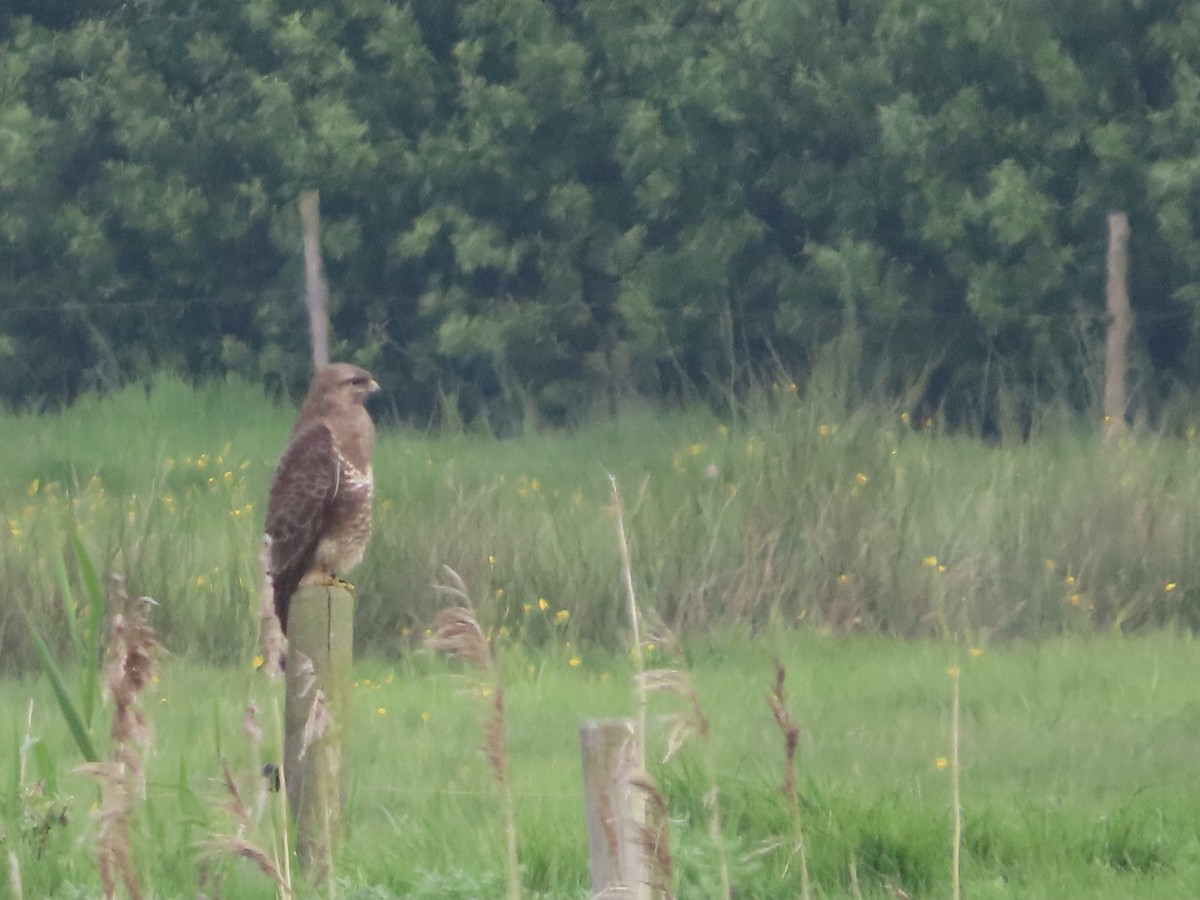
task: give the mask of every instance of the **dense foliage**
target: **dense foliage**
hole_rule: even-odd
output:
[[[929,404],[1057,394],[1081,409],[1091,401],[1095,339],[1103,327],[1104,217],[1126,209],[1133,226],[1131,289],[1138,317],[1142,403],[1162,401],[1174,386],[1200,382],[1193,346],[1200,321],[1200,7],[1172,0],[1039,3],[1034,0],[457,0],[208,0],[89,0],[83,3],[17,1],[0,10],[0,389],[10,403],[57,401],[167,367],[193,377],[235,371],[291,391],[308,371],[296,197],[306,187],[321,191],[336,354],[375,369],[401,415],[486,413],[492,423],[569,420],[630,395],[728,397],[768,369],[802,379],[822,346],[842,334],[840,354],[858,382],[893,391],[921,384]]]

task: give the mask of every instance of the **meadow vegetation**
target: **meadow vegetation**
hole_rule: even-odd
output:
[[[673,701],[652,696],[648,757],[669,809],[678,897],[717,898],[726,873],[740,897],[797,898],[805,868],[815,897],[947,896],[951,890],[951,774],[962,784],[962,892],[972,897],[1184,897],[1200,875],[1194,628],[1200,600],[1195,434],[1139,434],[1105,445],[1080,428],[1037,422],[1029,439],[989,444],[908,419],[905,409],[846,408],[834,387],[800,394],[785,380],[765,389],[734,418],[636,409],[615,422],[503,441],[469,433],[436,435],[381,427],[377,459],[377,536],[357,581],[358,678],[355,689],[348,833],[334,876],[339,897],[473,898],[502,896],[512,827],[525,897],[582,898],[589,892],[576,730],[584,717],[634,714],[633,673],[608,474],[620,482],[638,599],[682,639],[679,654],[658,633],[641,635],[647,666],[689,673],[709,731],[665,763]],[[84,558],[124,577],[125,591],[158,600],[150,616],[167,655],[140,699],[156,736],[130,829],[134,858],[148,897],[192,896],[220,873],[221,896],[274,897],[275,886],[245,859],[213,859],[200,852],[229,821],[222,758],[253,794],[276,747],[247,740],[242,724],[249,699],[269,718],[271,688],[257,669],[257,541],[270,471],[295,413],[237,381],[195,389],[166,378],[52,415],[8,419],[3,496],[0,710],[4,710],[3,848],[13,897],[95,897],[96,790],[38,666],[23,608],[45,636],[73,686],[85,676],[68,619],[87,622]],[[507,785],[500,791],[478,737],[490,698],[463,686],[464,665],[416,652],[446,598],[431,587],[447,564],[461,574],[494,657],[493,683],[506,691]],[[786,791],[784,744],[768,701],[779,659],[787,674],[787,705],[800,728],[795,785],[806,841],[802,866]],[[703,798],[719,786],[720,835]],[[961,691],[961,714],[952,716],[953,684]],[[961,734],[957,767],[951,737],[955,721]]]
[[[480,594],[480,623],[510,640],[538,646],[553,638],[621,646],[624,626],[607,473],[623,485],[630,545],[643,602],[682,635],[734,624],[757,629],[801,623],[829,633],[1010,638],[1196,625],[1200,615],[1200,448],[1193,428],[1176,437],[1146,432],[1104,446],[1089,429],[1036,421],[1031,439],[985,444],[970,435],[940,433],[937,422],[916,431],[904,409],[848,407],[818,379],[803,397],[787,382],[769,386],[730,420],[702,411],[662,414],[648,408],[571,432],[534,433],[504,442],[472,433],[434,434],[382,427],[376,459],[377,525],[371,552],[356,574],[360,651],[395,655],[427,625],[440,601],[429,586],[449,564]],[[0,458],[8,475],[0,492],[0,566],[7,592],[0,604],[0,666],[18,672],[33,663],[18,600],[53,634],[63,614],[59,563],[74,528],[101,569],[123,573],[130,593],[159,600],[156,626],[172,652],[219,663],[249,658],[256,638],[257,544],[267,486],[295,412],[266,401],[257,389],[235,381],[196,389],[162,377],[148,386],[85,401],[60,415],[6,417]]]
[[[687,663],[711,724],[709,745],[689,744],[663,765],[669,702],[652,703],[649,742],[651,765],[668,801],[679,898],[718,898],[719,873],[707,825],[705,755],[712,752],[720,791],[724,844],[737,894],[767,900],[799,897],[800,874],[781,783],[784,753],[765,700],[777,656],[787,668],[790,706],[803,728],[797,770],[814,897],[890,897],[894,885],[915,897],[950,896],[949,676],[955,650],[944,642],[838,638],[777,630],[757,637],[723,635],[689,643]],[[964,893],[975,898],[1187,897],[1199,874],[1196,740],[1200,739],[1193,642],[1176,636],[1010,642],[961,659],[963,700]],[[335,869],[339,897],[462,900],[505,896],[504,803],[477,737],[490,699],[463,691],[462,667],[420,654],[396,660],[363,659],[354,688],[351,787],[345,846]],[[509,758],[524,896],[584,899],[588,884],[577,731],[583,717],[632,714],[629,661],[595,649],[578,654],[560,647],[537,655],[510,652],[502,665],[507,691]],[[262,702],[266,684],[250,665],[218,667],[171,657],[144,698],[157,735],[133,829],[134,854],[148,897],[195,897],[200,849],[226,818],[220,759],[226,757],[252,794],[262,759],[252,755],[241,727],[247,696]],[[8,760],[25,759],[19,782],[12,767],[5,790],[4,847],[18,856],[26,897],[73,898],[97,895],[90,847],[96,836],[96,787],[71,770],[79,759],[44,683],[23,677],[0,682],[0,706],[11,725],[0,741]],[[273,884],[245,861],[224,859],[223,897],[273,898]]]

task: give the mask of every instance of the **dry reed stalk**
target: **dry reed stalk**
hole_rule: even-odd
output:
[[[699,739],[703,747],[702,759],[708,786],[703,801],[708,813],[708,834],[716,851],[722,898],[729,900],[733,896],[727,851],[723,836],[715,758],[710,739],[711,734],[710,723],[703,711],[699,694],[690,675],[680,669],[656,669],[640,673],[635,679],[640,691],[646,694],[653,692],[673,694],[684,701],[684,709],[664,717],[668,725],[667,748],[663,762],[667,762],[692,737]]]
[[[484,740],[482,750],[490,765],[493,777],[499,787],[503,809],[506,844],[507,900],[519,900],[522,894],[519,863],[515,809],[509,767],[504,689],[487,640],[471,608],[467,606],[441,608],[435,615],[430,634],[424,642],[429,650],[446,654],[475,668],[487,676],[481,695],[492,697],[491,711],[483,721]],[[470,602],[464,581],[452,568],[442,566],[452,585],[435,585],[435,589],[459,597],[466,605]]]
[[[643,804],[644,818],[637,835],[637,845],[642,857],[646,879],[652,895],[667,900],[675,900],[674,887],[674,866],[669,837],[669,820],[666,800],[654,779],[642,766],[634,764],[627,771],[619,769],[617,776],[626,787],[640,797]],[[634,753],[623,754],[624,759],[637,763]],[[630,887],[630,897],[637,893]]]
[[[699,695],[689,674],[679,669],[653,669],[634,677],[640,691],[646,693],[669,693],[684,700],[684,709],[665,716],[663,720],[667,723],[667,748],[662,762],[668,762],[684,744],[693,737],[706,741],[710,734],[709,722],[702,709]]]
[[[231,820],[230,833],[213,833],[201,845],[200,864],[200,888],[204,888],[210,880],[220,881],[211,877],[209,867],[217,859],[233,857],[248,860],[275,883],[278,896],[287,900],[293,896],[290,878],[290,869],[278,851],[269,852],[252,838],[259,829],[257,825],[270,803],[270,787],[266,779],[254,778],[255,789],[253,803],[247,802],[226,758],[221,759],[224,800],[219,807]],[[263,733],[258,721],[258,709],[254,701],[249,701],[243,719],[243,730],[250,744],[253,758],[257,759]],[[276,796],[283,796],[280,790]]]
[[[299,654],[297,659],[292,662],[296,666],[299,686],[298,695],[300,699],[307,699],[308,705],[301,733],[301,744],[299,749],[298,758],[303,759],[311,747],[324,736],[332,725],[332,716],[329,710],[324,691],[319,687],[316,672],[312,660],[305,656]]]
[[[229,857],[245,859],[274,881],[281,897],[290,898],[292,894],[289,883],[275,858],[251,840],[249,836],[255,829],[254,823],[258,817],[254,809],[247,804],[226,760],[222,759],[223,784],[226,794],[226,800],[223,807],[230,815],[235,825],[234,834],[214,834],[205,842],[202,853],[201,868],[202,885],[207,877],[206,862],[216,858]]]
[[[279,680],[283,673],[282,666],[287,652],[287,640],[284,634],[275,608],[273,582],[270,572],[270,551],[272,540],[270,535],[264,535],[260,546],[259,557],[259,605],[262,637],[264,650],[262,671],[273,682]]]
[[[253,775],[254,799],[252,804],[247,803],[227,760],[221,759],[224,799],[221,808],[231,819],[231,834],[213,833],[201,844],[200,865],[200,887],[202,891],[210,879],[210,865],[218,859],[233,857],[247,860],[271,879],[281,900],[291,900],[293,893],[291,874],[285,775],[282,766],[275,765]],[[273,585],[269,568],[271,538],[264,535],[259,554],[259,600],[263,657],[262,671],[270,683],[277,684],[282,678],[287,643],[274,608]],[[241,725],[249,745],[251,759],[260,760],[264,733],[257,703],[249,699]],[[275,838],[269,852],[253,839],[263,815],[270,807]],[[277,747],[284,747],[283,722],[277,692],[271,696]]]
[[[616,529],[620,559],[622,583],[626,594],[627,612],[630,624],[630,650],[634,668],[635,686],[637,697],[637,726],[635,738],[638,743],[639,758],[646,759],[646,726],[648,707],[648,693],[639,682],[645,671],[645,665],[640,627],[640,613],[633,580],[630,550],[624,520],[624,510],[621,492],[616,477],[609,473],[610,484],[613,503],[612,508]]]
[[[856,900],[864,900],[859,883],[857,859],[853,849],[850,851],[850,857],[848,865],[849,885],[851,896]]]
[[[19,859],[14,851],[8,850],[7,857],[10,894],[14,900],[23,900],[24,897],[20,865]]]
[[[116,897],[119,882],[132,900],[140,900],[142,893],[133,858],[131,819],[136,802],[145,797],[144,755],[153,743],[153,729],[137,703],[141,694],[153,678],[156,659],[164,652],[148,619],[148,612],[154,601],[146,596],[132,602],[124,590],[122,578],[113,576],[115,611],[111,624],[110,638],[102,673],[103,697],[114,704],[108,759],[86,764],[75,770],[95,778],[100,783],[101,799],[98,814],[100,825],[95,848],[96,861],[104,897],[108,900]]]
[[[960,741],[961,708],[960,669],[956,653],[955,664],[949,671],[952,687],[951,704],[951,716],[950,757],[949,764],[951,787],[952,816],[951,875],[951,892],[952,900],[961,900],[962,803],[961,798]]]
[[[270,569],[271,548],[272,538],[264,533],[259,552],[259,600],[263,647],[263,671],[270,683],[275,684],[282,680],[283,666],[287,651],[287,641],[275,608],[273,580]],[[272,776],[278,781],[272,820],[276,831],[273,848],[276,865],[282,878],[281,897],[292,896],[291,853],[289,834],[286,774],[282,765],[277,765]],[[271,694],[271,704],[277,748],[285,747],[285,733],[284,716],[280,706],[278,691]]]
[[[492,671],[491,652],[486,639],[472,611],[465,607],[449,607],[438,610],[433,621],[431,634],[426,638],[425,646],[432,651],[439,652],[460,660],[489,675]]]
[[[796,780],[795,763],[801,735],[801,727],[793,718],[788,708],[785,687],[786,669],[777,657],[774,661],[776,673],[775,682],[767,697],[767,702],[777,726],[784,737],[785,763],[784,778],[781,786],[794,832],[794,849],[799,858],[801,881],[801,900],[811,900],[811,887],[806,842]]]

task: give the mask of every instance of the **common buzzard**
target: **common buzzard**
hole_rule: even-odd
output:
[[[277,466],[270,491],[265,529],[270,538],[270,569],[273,582],[275,610],[285,633],[291,597],[301,584],[334,582],[336,572],[344,574],[360,562],[371,534],[373,479],[372,463],[374,426],[364,405],[368,396],[380,390],[378,384],[366,370],[339,362],[322,368],[314,377],[289,440]]]

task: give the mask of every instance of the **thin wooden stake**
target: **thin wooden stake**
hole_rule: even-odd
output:
[[[622,583],[625,591],[631,632],[630,637],[630,652],[634,667],[634,679],[638,702],[638,716],[635,736],[638,760],[644,759],[646,750],[646,727],[648,703],[647,693],[641,677],[645,670],[645,666],[640,628],[640,613],[633,581],[631,556],[624,521],[624,509],[621,492],[616,477],[609,473],[611,492],[620,559]]]
[[[1128,267],[1128,246],[1130,235],[1128,216],[1123,212],[1113,212],[1107,216],[1108,234],[1106,301],[1108,317],[1106,344],[1104,395],[1103,399],[1104,437],[1111,439],[1124,433],[1127,408],[1125,385],[1127,362],[1127,346],[1132,330],[1132,315],[1127,283]]]
[[[950,758],[949,763],[951,786],[952,820],[951,873],[951,900],[962,900],[961,879],[962,817],[960,740],[961,714],[961,698],[960,683],[961,671],[956,653],[955,664],[949,671],[952,682],[952,692]]]
[[[303,231],[303,247],[305,268],[306,306],[309,317],[313,359],[315,371],[329,365],[328,287],[324,277],[320,241],[319,196],[317,191],[309,190],[301,192],[299,202]]]

